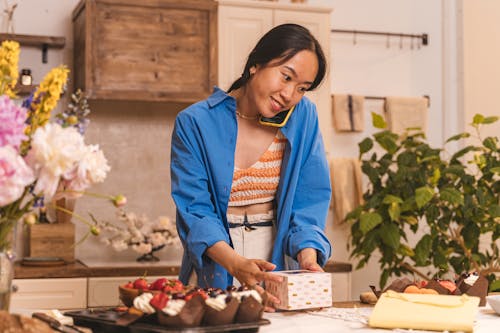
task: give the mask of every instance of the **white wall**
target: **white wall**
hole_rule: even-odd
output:
[[[496,0],[462,1],[459,8],[463,23],[462,31],[463,71],[463,85],[464,125],[467,130],[472,129],[468,126],[476,112],[487,116],[500,116],[500,107],[498,101],[498,92],[500,85],[500,40],[499,36],[500,28],[500,1]],[[497,136],[500,129],[498,121],[494,126],[486,126],[482,132],[484,138],[488,136]]]

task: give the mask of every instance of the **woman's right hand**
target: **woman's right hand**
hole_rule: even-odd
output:
[[[273,264],[264,260],[256,259],[249,259],[238,255],[233,262],[229,265],[228,270],[231,275],[237,279],[243,285],[251,287],[256,285],[264,281],[281,281],[281,277],[276,275],[269,272],[275,269],[276,265]]]
[[[266,294],[267,298],[264,311],[269,312],[275,312],[274,304],[279,304],[280,300],[275,296],[265,291],[259,283],[267,281],[273,281],[280,282],[282,281],[282,277],[269,272],[275,269],[276,265],[264,260],[258,259],[250,259],[240,256],[238,256],[234,262],[230,266],[228,270],[231,275],[235,278],[243,285],[254,289],[261,294]]]
[[[265,291],[259,284],[260,282],[271,281],[281,282],[283,278],[270,272],[275,269],[276,265],[264,260],[258,259],[249,259],[238,254],[226,243],[222,241],[219,241],[207,249],[207,254],[215,261],[220,264],[235,278],[243,285],[257,290],[261,294],[267,293],[267,300],[265,310],[269,312],[275,311],[271,304],[279,304],[280,300],[273,295]]]

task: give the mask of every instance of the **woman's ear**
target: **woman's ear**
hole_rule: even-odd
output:
[[[255,65],[251,67],[250,67],[249,71],[250,75],[251,75],[255,74],[257,70],[257,66]]]

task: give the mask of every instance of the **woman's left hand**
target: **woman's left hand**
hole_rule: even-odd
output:
[[[324,271],[321,266],[317,263],[317,254],[316,249],[312,248],[304,248],[298,253],[297,258],[299,265],[301,269],[313,271],[324,272]]]

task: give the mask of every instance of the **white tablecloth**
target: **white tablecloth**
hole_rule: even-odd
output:
[[[259,333],[312,333],[335,332],[342,333],[357,332],[361,333],[386,332],[390,332],[390,330],[376,329],[368,327],[367,322],[369,316],[373,308],[329,308],[318,311],[308,311],[265,313],[264,318],[271,320],[271,325],[265,325],[260,328]],[[474,327],[474,333],[496,333],[500,332],[500,316],[495,313],[489,306],[479,308]],[[392,332],[429,332],[427,331],[396,329]]]

